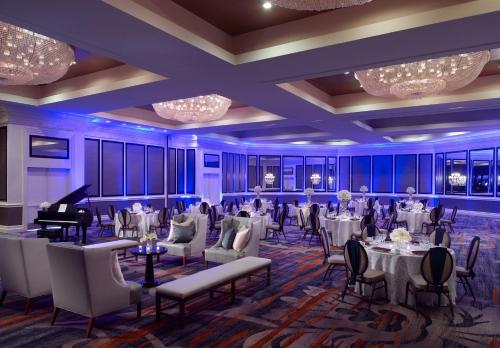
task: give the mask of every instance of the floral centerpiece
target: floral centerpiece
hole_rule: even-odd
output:
[[[311,199],[313,192],[314,194],[314,189],[313,189],[309,187],[310,188],[306,188],[305,192],[307,199],[307,206],[310,206],[312,203],[312,199]]]
[[[417,211],[422,211],[424,207],[424,205],[420,202],[419,202],[414,205],[414,209]]]
[[[350,199],[351,201],[351,193],[347,190],[342,190],[337,193],[337,197],[340,202],[341,200],[342,214],[344,216],[348,215],[347,214],[347,204]]]
[[[153,241],[156,241],[158,238],[156,233],[155,232],[151,232],[143,235],[144,236],[140,238],[140,243],[146,243],[147,248],[151,248]]]
[[[409,243],[412,239],[412,238],[408,231],[404,228],[396,228],[390,233],[390,237],[393,242],[396,243],[396,250],[395,248],[396,253],[400,253],[401,245],[405,243]]]
[[[259,198],[260,198],[260,194],[262,191],[262,187],[259,185],[258,185],[254,187],[254,192],[256,193],[256,197]]]
[[[248,204],[244,204],[241,209],[243,211],[247,211],[245,212],[251,213],[253,211],[252,207]]]
[[[409,186],[408,188],[407,186],[406,192],[408,193],[409,197],[409,201],[412,201],[412,196],[416,191],[414,187]]]
[[[364,202],[365,200],[365,196],[368,191],[368,187],[366,185],[362,185],[360,188],[360,192],[362,193],[362,198]]]
[[[52,204],[46,201],[45,201],[41,203],[39,207],[44,211],[45,211],[49,208],[50,208],[51,205]]]
[[[133,213],[134,212],[140,212],[142,209],[142,204],[140,203],[134,203],[132,206]]]

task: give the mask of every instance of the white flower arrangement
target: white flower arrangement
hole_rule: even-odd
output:
[[[42,209],[46,209],[50,208],[51,205],[52,204],[46,201],[45,201],[41,203],[39,207]]]
[[[134,212],[138,212],[142,210],[142,204],[140,203],[134,203],[132,206],[132,208]]]
[[[411,195],[415,193],[416,191],[414,187],[409,186],[408,188],[407,186],[406,192]]]
[[[314,189],[313,189],[309,187],[310,188],[306,188],[305,193],[307,196],[311,196],[314,192]]]
[[[246,204],[242,206],[241,210],[250,213],[253,211],[252,207],[248,204]]]
[[[157,234],[154,232],[150,232],[152,233],[147,233],[140,239],[140,243],[145,243],[145,242],[157,240]]]
[[[259,185],[258,185],[254,187],[254,192],[258,194],[262,192],[262,187]]]
[[[364,193],[368,192],[368,187],[366,185],[362,185],[360,188],[360,192]]]
[[[416,211],[417,210],[418,211],[422,211],[424,206],[421,202],[417,202],[419,203],[416,203],[414,207]]]
[[[396,228],[390,233],[390,237],[393,242],[403,243],[407,243],[411,241],[413,239],[412,238],[408,231],[404,228]]]
[[[338,200],[343,201],[347,201],[351,200],[351,193],[347,190],[342,190],[338,192],[337,195]]]

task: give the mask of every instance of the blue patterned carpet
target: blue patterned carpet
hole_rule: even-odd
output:
[[[239,291],[235,305],[230,305],[225,297],[210,301],[206,295],[188,305],[188,311],[199,310],[199,312],[190,316],[184,329],[179,328],[175,319],[166,316],[160,323],[155,322],[153,297],[145,289],[143,295],[143,319],[135,318],[135,307],[98,318],[91,340],[85,337],[86,319],[66,312],[61,313],[54,327],[49,324],[52,308],[51,297],[45,297],[35,300],[30,316],[23,315],[24,299],[15,295],[9,295],[0,311],[0,347],[289,347],[500,347],[500,302],[499,298],[500,280],[500,219],[459,215],[452,244],[458,256],[458,264],[464,265],[469,242],[475,234],[481,237],[480,253],[475,269],[477,275],[472,284],[478,300],[473,306],[472,299],[464,295],[463,288],[458,286],[456,315],[452,320],[448,308],[427,308],[422,306],[419,314],[402,306],[392,306],[378,300],[369,310],[366,302],[355,296],[346,296],[346,303],[339,300],[344,283],[342,276],[333,281],[323,281],[322,251],[317,240],[312,243],[302,241],[302,232],[293,226],[287,227],[287,242],[266,241],[261,243],[261,256],[271,258],[273,262],[272,283],[268,288],[257,278],[249,282],[242,280],[237,286]],[[165,282],[203,269],[202,259],[190,259],[188,265],[183,268],[180,258],[165,257],[155,265],[157,279]],[[138,280],[143,277],[144,261],[131,258],[121,262],[124,275],[127,280]],[[96,243],[95,233],[91,233],[90,240]]]

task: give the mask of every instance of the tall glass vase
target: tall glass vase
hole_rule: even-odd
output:
[[[347,216],[347,202],[349,201],[345,200],[342,200],[341,204],[342,216]]]

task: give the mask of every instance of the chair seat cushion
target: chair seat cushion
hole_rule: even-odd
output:
[[[412,274],[414,275],[410,275],[410,283],[417,289],[424,289],[426,288],[428,283],[426,281],[421,274]],[[444,283],[444,288],[446,289],[448,288],[448,284],[446,283]]]
[[[456,272],[457,276],[462,277],[467,277],[471,275],[469,271],[463,267],[459,266],[456,267]]]
[[[142,296],[142,286],[139,284],[135,282],[127,281],[126,284],[130,291],[130,304],[135,304],[141,302]]]
[[[245,256],[245,252],[240,252],[233,249],[225,249],[222,247],[214,247],[216,246],[206,249],[205,250],[205,260],[218,263],[226,263],[241,258]]]
[[[385,279],[385,274],[383,271],[371,269],[367,269],[363,276],[364,281],[368,283],[373,283],[381,281]],[[358,278],[361,278],[361,276],[358,276]]]
[[[346,264],[344,255],[342,254],[338,254],[336,255],[331,255],[327,260],[328,264],[343,265],[345,265]]]
[[[189,243],[176,243],[170,242],[166,241],[168,242],[158,242],[157,245],[162,246],[167,248],[167,254],[171,255],[180,256],[191,256],[191,244]]]
[[[273,224],[275,223],[266,225],[266,229],[276,230],[280,230],[280,225],[278,224]]]

